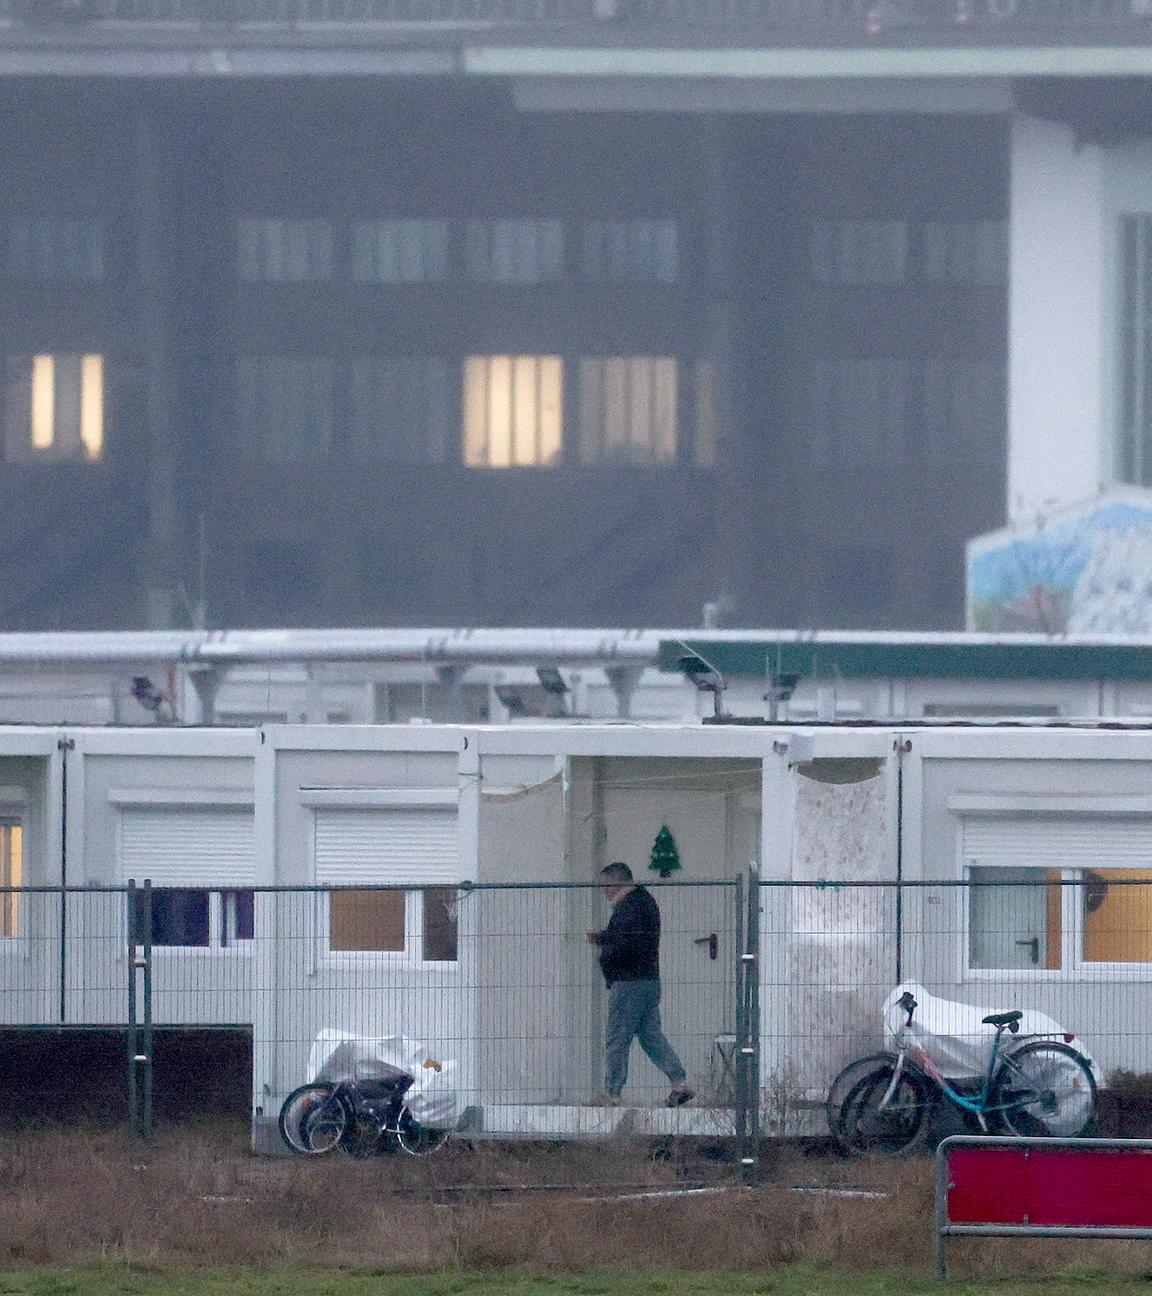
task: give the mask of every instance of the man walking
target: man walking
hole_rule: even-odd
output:
[[[666,1103],[677,1107],[693,1099],[681,1061],[662,1032],[659,1008],[661,992],[659,969],[660,913],[656,901],[644,887],[635,885],[629,865],[617,861],[600,870],[599,888],[614,906],[607,927],[587,934],[589,942],[598,947],[600,967],[608,989],[605,1104],[617,1106],[627,1078],[629,1050],[635,1037],[651,1061],[667,1076],[672,1086]]]

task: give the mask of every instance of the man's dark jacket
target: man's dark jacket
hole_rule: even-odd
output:
[[[619,981],[659,980],[660,913],[656,901],[643,887],[636,886],[615,903],[608,926],[599,933],[600,966],[608,987]]]

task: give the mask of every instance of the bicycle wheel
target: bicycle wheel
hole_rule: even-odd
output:
[[[397,1122],[395,1136],[397,1146],[408,1155],[415,1156],[428,1155],[440,1149],[448,1139],[448,1130],[427,1127],[422,1125],[412,1117],[409,1109],[405,1106]]]
[[[287,1097],[279,1113],[278,1124],[281,1137],[293,1152],[315,1155],[330,1152],[341,1142],[347,1123],[347,1112],[334,1087],[328,1084],[306,1084],[296,1089]]]
[[[853,1155],[895,1156],[908,1154],[920,1144],[927,1127],[927,1115],[932,1099],[927,1083],[917,1072],[904,1068],[895,1082],[896,1062],[892,1057],[880,1056],[862,1060],[846,1069],[832,1086],[831,1095],[837,1099],[835,1110],[830,1112],[830,1125],[834,1138],[844,1150]]]
[[[1080,1137],[1090,1129],[1096,1113],[1097,1086],[1088,1063],[1076,1050],[1062,1043],[1050,1041],[1033,1041],[1025,1044],[1007,1054],[998,1070],[990,1094],[990,1104],[1001,1128],[1007,1134],[1025,1137]]]

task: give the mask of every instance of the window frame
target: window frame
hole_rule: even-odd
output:
[[[153,958],[200,958],[207,957],[252,958],[256,942],[255,917],[255,887],[219,886],[181,886],[161,884],[150,887],[152,892],[175,890],[208,893],[208,943],[200,945],[151,944]],[[252,937],[225,939],[229,924],[225,896],[244,891],[253,892],[254,920]],[[126,940],[132,942],[134,915],[126,904]],[[136,894],[140,894],[143,889],[137,882]]]
[[[10,935],[0,935],[0,950],[7,956],[31,956],[31,942],[28,938],[27,920],[29,892],[11,893],[3,898],[7,901],[15,898],[13,929]],[[28,828],[22,807],[0,803],[0,829],[9,830],[19,827],[21,835],[21,881],[10,885],[28,887]]]
[[[1152,957],[1146,962],[1113,962],[1089,961],[1084,956],[1085,931],[1082,899],[1086,873],[1094,872],[1106,875],[1110,870],[1127,870],[1127,865],[1061,866],[1026,865],[974,857],[964,860],[961,877],[971,884],[973,869],[1034,868],[1037,872],[1056,871],[1060,872],[1065,900],[1061,907],[1061,967],[1057,969],[1038,968],[975,968],[971,966],[971,886],[957,887],[958,898],[956,930],[961,934],[957,953],[960,983],[1026,979],[1030,981],[1068,983],[1101,981],[1152,982]]]
[[[459,938],[457,934],[457,956],[454,960],[424,958],[425,893],[429,890],[443,890],[458,893],[458,886],[435,883],[413,885],[407,884],[331,883],[316,893],[315,919],[317,934],[318,958],[320,967],[335,968],[350,966],[378,965],[415,969],[447,969],[460,967]],[[331,914],[330,897],[333,891],[401,892],[404,896],[404,948],[400,950],[333,950],[331,943]]]

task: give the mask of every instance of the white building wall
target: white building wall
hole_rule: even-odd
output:
[[[1071,127],[1021,116],[1013,122],[1011,168],[1008,514],[1013,521],[1029,522],[1055,505],[1094,496],[1109,471],[1106,448],[1111,406],[1111,321],[1109,289],[1111,224],[1106,215],[1104,150],[1096,146],[1079,144]]]

